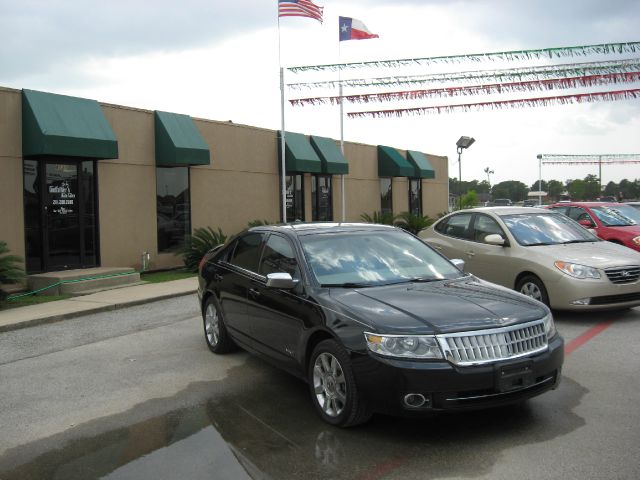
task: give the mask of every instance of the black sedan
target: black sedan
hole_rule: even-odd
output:
[[[542,303],[469,275],[416,237],[394,227],[366,224],[303,223],[250,228],[209,254],[201,261],[198,294],[202,309],[206,343],[213,353],[226,353],[239,346],[307,381],[313,403],[322,418],[333,425],[347,426],[365,422],[373,412],[419,414],[432,411],[490,407],[522,401],[558,386],[563,358],[563,339],[557,334],[551,312]]]

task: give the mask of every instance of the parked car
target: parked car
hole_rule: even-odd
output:
[[[626,204],[607,202],[571,202],[569,203],[560,203],[552,205],[548,208],[562,213],[577,221],[586,228],[592,229],[601,239],[624,245],[640,252],[640,211]]]
[[[539,202],[538,200],[530,199],[526,199],[528,200],[524,200],[523,205],[525,207],[532,207],[539,206]]]
[[[492,202],[493,206],[509,206],[513,205],[513,203],[510,199],[500,198],[498,199],[496,199]]]
[[[441,219],[420,234],[429,244],[450,258],[460,258],[465,261],[466,270],[486,280],[518,291],[544,303],[554,309],[573,310],[627,308],[640,305],[640,254],[620,245],[602,241],[579,224],[561,213],[537,208],[492,207],[455,212]]]
[[[556,331],[551,312],[542,303],[471,276],[413,235],[391,226],[364,224],[303,223],[254,227],[234,237],[221,249],[206,256],[200,264],[198,296],[202,310],[205,339],[210,350],[220,354],[241,347],[307,381],[314,406],[325,422],[346,427],[366,421],[373,412],[414,415],[433,411],[488,407],[518,402],[557,387],[563,360],[563,341]]]

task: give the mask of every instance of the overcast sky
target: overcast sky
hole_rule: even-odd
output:
[[[282,18],[278,33],[277,0],[173,0],[120,0],[102,1],[36,0],[0,1],[0,86],[26,88],[95,99],[102,102],[182,113],[196,117],[280,129],[279,48],[282,66],[306,65],[367,60],[433,56],[617,42],[640,41],[640,2],[636,0],[542,0],[527,2],[501,0],[384,0],[316,1],[325,7],[323,24],[308,18]],[[640,99],[615,102],[379,119],[345,119],[344,140],[386,145],[448,156],[451,177],[459,175],[455,143],[461,135],[473,136],[477,142],[462,155],[462,180],[485,179],[484,167],[493,169],[492,183],[515,178],[529,185],[538,178],[537,153],[572,153],[577,154],[640,153]],[[340,138],[338,107],[287,107],[285,111],[286,130]],[[546,63],[539,60],[526,62],[460,64],[412,69],[348,72],[345,76],[378,76],[531,66]],[[381,38],[337,43],[339,15],[357,18]],[[578,91],[562,91],[555,93],[534,92],[497,97],[470,97],[413,101],[402,106],[419,106],[574,93]],[[595,166],[543,166],[543,178],[564,180],[598,172]],[[640,165],[605,166],[602,181],[640,178]],[[286,83],[332,78],[338,75],[285,73]],[[299,91],[287,90],[286,99],[336,93],[316,90]],[[580,89],[580,92],[640,88],[639,83]],[[345,111],[392,108],[383,104],[345,105]],[[566,58],[555,63],[594,61],[595,57]],[[640,53],[609,57],[605,59],[640,58]],[[345,94],[367,92],[345,89]]]

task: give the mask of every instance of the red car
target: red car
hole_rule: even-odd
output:
[[[623,245],[640,252],[640,211],[629,205],[611,202],[560,202],[546,208],[558,211],[577,221],[586,228],[591,229],[602,239]]]

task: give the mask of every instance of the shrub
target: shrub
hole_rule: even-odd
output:
[[[4,301],[8,295],[3,291],[1,287],[4,284],[13,284],[18,282],[24,278],[24,272],[20,265],[23,261],[20,257],[8,254],[10,251],[5,241],[0,241],[0,301]]]
[[[366,213],[361,214],[360,217],[363,222],[380,224],[393,225],[396,218],[393,214],[388,212],[384,213],[377,211],[370,215]]]
[[[176,252],[176,255],[181,255],[187,269],[191,271],[197,271],[200,261],[208,251],[221,244],[225,243],[227,238],[220,228],[216,231],[209,227],[195,229],[193,235],[186,237],[184,245]]]
[[[248,223],[248,228],[249,228],[266,225],[270,225],[273,223],[269,221],[264,219],[263,220],[257,219],[256,219],[249,222]]]
[[[427,216],[418,215],[407,212],[403,212],[396,217],[395,225],[407,231],[416,235],[422,230],[428,227],[434,223],[434,219]]]

